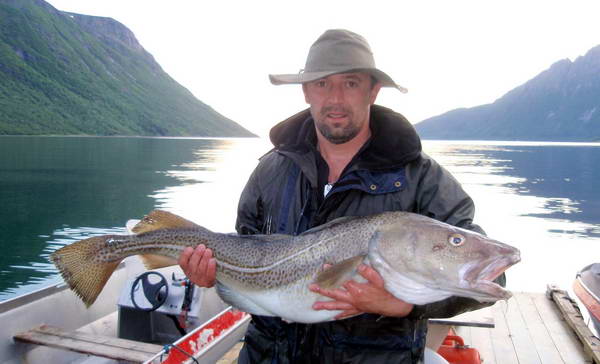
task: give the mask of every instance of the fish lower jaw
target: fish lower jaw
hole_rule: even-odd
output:
[[[451,296],[458,296],[472,298],[481,302],[493,302],[512,297],[511,293],[495,283],[487,280],[477,279],[472,280],[463,278],[462,280],[450,284],[433,280],[426,280],[422,275],[411,273],[401,272],[391,267],[383,257],[374,250],[369,253],[369,263],[377,270],[384,280],[385,288],[397,298],[409,303],[420,305],[426,304],[443,300]]]
[[[477,282],[471,283],[464,281],[461,282],[460,287],[456,288],[453,292],[454,295],[472,298],[480,302],[495,302],[501,300],[507,300],[512,297],[512,293],[493,281],[487,280],[478,280]]]

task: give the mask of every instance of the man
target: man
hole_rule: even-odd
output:
[[[381,87],[391,87],[407,92],[390,77],[376,68],[370,47],[364,37],[345,30],[328,30],[311,46],[304,71],[297,74],[269,76],[273,84],[301,84],[305,99],[310,107],[275,126],[269,134],[275,148],[261,159],[243,191],[239,204],[236,228],[239,234],[297,234],[342,216],[362,216],[393,210],[416,212],[460,227],[481,231],[473,222],[474,203],[451,175],[421,151],[420,140],[411,124],[400,114],[374,104]],[[334,300],[315,303],[314,309],[343,310],[336,321],[309,325],[283,322],[280,318],[254,316],[245,338],[245,345],[240,354],[239,363],[415,363],[422,362],[428,317],[448,317],[483,305],[472,299],[454,297],[424,306],[415,306],[397,299],[384,289],[382,279],[374,269],[363,265],[358,270],[367,283],[345,282],[343,289],[325,290],[313,284],[310,289]],[[201,246],[195,250],[188,248],[182,253],[180,264],[187,276],[199,286],[209,287],[215,284],[216,263],[211,251]]]

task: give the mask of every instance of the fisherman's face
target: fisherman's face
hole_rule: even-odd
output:
[[[302,84],[306,102],[310,104],[311,114],[318,132],[330,142],[336,144],[342,144],[351,140],[362,131],[369,129],[370,106],[374,103],[381,86],[380,82],[373,84],[369,74],[361,72],[332,75],[322,79]]]

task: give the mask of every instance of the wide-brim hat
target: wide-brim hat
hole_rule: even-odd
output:
[[[385,87],[393,87],[406,94],[407,89],[399,85],[386,73],[376,68],[373,53],[366,39],[359,35],[350,31],[341,29],[328,30],[315,41],[309,51],[304,69],[294,74],[269,74],[270,82],[275,85],[288,84],[300,84],[317,80],[331,75],[352,72],[367,72],[373,76]]]

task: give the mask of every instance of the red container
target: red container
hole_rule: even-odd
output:
[[[481,364],[482,361],[478,351],[476,349],[465,346],[462,337],[456,335],[448,334],[444,341],[438,350],[438,353],[451,364]]]

